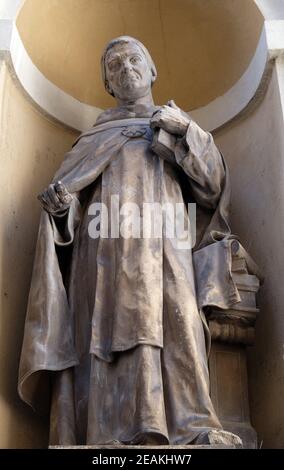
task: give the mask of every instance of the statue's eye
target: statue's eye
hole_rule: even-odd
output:
[[[112,61],[108,63],[108,67],[110,71],[116,71],[118,70],[120,66],[120,62],[117,60],[112,60]]]
[[[133,64],[137,64],[141,60],[139,56],[133,56],[132,58],[131,56],[130,62]]]

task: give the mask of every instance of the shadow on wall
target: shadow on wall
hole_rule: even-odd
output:
[[[40,208],[36,196],[50,181],[63,156],[71,146],[77,135],[49,122],[30,105],[13,82],[4,64],[1,71],[0,92],[2,99],[1,120],[2,133],[1,150],[2,160],[1,164],[2,196],[0,203],[1,217],[1,233],[2,253],[1,260],[2,278],[0,348],[1,369],[0,380],[0,448],[46,447],[48,440],[48,420],[35,415],[29,407],[21,402],[17,394],[17,378],[27,302],[30,283]]]
[[[275,68],[266,94],[262,102],[252,113],[243,120],[235,123],[215,136],[215,141],[226,158],[230,171],[232,187],[232,205],[231,215],[233,232],[239,235],[242,242],[259,266],[265,277],[265,281],[259,292],[258,299],[260,311],[256,324],[256,339],[254,347],[248,349],[249,355],[249,365],[248,369],[250,393],[250,403],[252,422],[258,434],[259,443],[263,442],[263,448],[284,448],[284,409],[283,404],[284,382],[283,354],[284,334],[284,322],[283,311],[284,297],[283,284],[284,270],[283,255],[284,229],[282,216],[284,204],[284,177],[283,164],[284,148],[283,117],[277,72]]]

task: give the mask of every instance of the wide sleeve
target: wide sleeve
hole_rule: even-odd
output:
[[[178,164],[190,179],[192,192],[198,204],[208,209],[216,209],[222,191],[225,174],[225,170],[222,158],[220,153],[214,142],[212,135],[208,132],[203,131],[194,121],[190,121],[186,135],[182,138],[179,138],[175,146],[175,156]]]
[[[212,135],[208,132],[203,131],[195,122],[191,120],[186,134],[183,138],[179,138],[175,146],[175,157],[178,164],[189,178],[190,188],[198,206],[197,219],[197,234],[200,230],[197,244],[193,251],[193,258],[196,286],[197,303],[202,314],[207,311],[208,307],[215,307],[226,310],[236,303],[240,301],[240,296],[231,271],[232,260],[231,245],[235,236],[231,234],[229,223],[230,184],[225,162],[214,142]]]
[[[78,193],[72,194],[73,198],[69,208],[62,212],[58,211],[57,213],[49,214],[49,216],[53,232],[53,236],[55,245],[63,247],[64,246],[68,246],[72,244],[74,239],[75,231],[80,222],[82,213],[82,209]]]
[[[55,243],[54,242],[54,233],[49,214],[42,210],[37,243],[34,264],[25,325],[25,330],[19,372],[18,390],[21,398],[35,409],[41,412],[48,410],[49,390],[49,376],[45,371],[53,371],[62,370],[78,364],[78,360],[74,345],[73,320],[69,306]]]

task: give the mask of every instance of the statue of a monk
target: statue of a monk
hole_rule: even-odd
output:
[[[23,400],[37,410],[50,410],[50,444],[66,445],[99,444],[207,444],[214,435],[216,442],[225,442],[226,436],[211,403],[207,359],[209,339],[205,315],[209,307],[228,308],[240,299],[231,274],[231,236],[228,221],[229,187],[225,165],[210,133],[204,131],[171,101],[165,106],[154,106],[151,89],[157,75],[155,65],[146,47],[134,38],[125,36],[112,40],[107,46],[102,57],[102,73],[106,90],[117,100],[117,107],[102,113],[93,128],[81,135],[65,158],[53,181],[39,197],[43,205],[29,300],[19,377],[19,393]],[[115,197],[120,206],[130,203],[141,209],[144,203],[188,206],[188,201],[197,205],[197,239],[194,249],[181,247],[166,236],[164,229],[160,237],[127,237],[116,231],[110,235],[90,236],[90,223],[95,212],[90,209],[100,202],[110,212],[115,211],[111,204]],[[170,161],[154,150],[153,137],[161,130],[175,140]]]

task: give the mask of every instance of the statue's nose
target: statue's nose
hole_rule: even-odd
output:
[[[123,67],[124,72],[127,72],[132,70],[132,63],[131,65],[130,61],[126,60],[125,62],[124,60]]]

